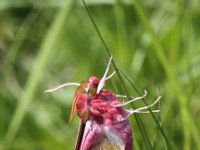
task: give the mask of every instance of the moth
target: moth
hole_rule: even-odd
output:
[[[139,97],[132,97],[133,99],[122,103],[119,99],[127,96],[122,95],[118,95],[111,91],[104,89],[107,80],[109,80],[115,73],[115,71],[108,76],[107,76],[112,59],[112,55],[110,58],[104,74],[100,80],[98,77],[94,76],[89,77],[89,79],[80,83],[76,83],[72,82],[63,84],[55,88],[44,91],[47,92],[53,92],[57,90],[66,86],[78,86],[77,90],[76,90],[73,103],[70,117],[69,121],[71,122],[76,112],[80,119],[80,126],[76,144],[75,146],[75,150],[133,150],[133,134],[131,126],[128,120],[128,117],[135,113],[148,113],[147,109],[155,105],[160,100],[161,96],[158,97],[152,104],[136,109],[126,109],[125,106],[132,102],[137,100],[142,99],[148,94],[144,90],[144,95]],[[159,110],[154,110],[151,112],[159,112]]]

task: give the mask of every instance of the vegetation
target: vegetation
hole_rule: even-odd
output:
[[[98,29],[96,29],[82,1],[66,0],[49,1],[29,0],[19,0],[15,3],[10,0],[0,0],[0,7],[0,130],[0,149],[8,149],[19,150],[28,149],[61,150],[74,148],[80,120],[76,116],[71,123],[68,122],[75,89],[74,87],[66,87],[54,93],[46,94],[44,90],[66,82],[87,80],[92,74],[102,78],[109,57],[107,50],[113,55],[114,64],[111,68],[110,72],[117,69],[119,73],[107,82],[106,88],[119,94],[136,96],[141,95],[146,88],[148,94],[145,101],[138,101],[128,107],[137,108],[152,103],[159,95],[163,96],[158,106],[161,112],[152,114],[137,114],[130,119],[134,132],[134,149],[168,149],[179,150],[200,149],[200,121],[198,117],[200,113],[199,89],[200,67],[200,19],[200,12],[199,8],[200,4],[199,0],[187,1],[174,1],[168,0],[162,1],[150,0],[146,1],[134,0],[109,0],[105,1],[99,0],[86,0],[90,14],[94,20]],[[107,47],[102,42],[97,30],[99,30]]]

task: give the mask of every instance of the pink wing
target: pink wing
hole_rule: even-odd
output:
[[[127,134],[128,137],[129,136],[131,136],[130,139],[130,143],[125,142],[125,141],[121,135],[121,133],[117,131],[116,127],[117,128],[124,128],[120,131],[124,132],[125,129],[126,131],[127,129],[128,133],[132,133],[129,130],[131,130],[130,126],[125,126],[121,124],[120,126],[120,124],[116,126],[110,127],[104,125],[100,125],[94,121],[87,121],[84,132],[81,145],[80,150],[106,150],[110,149],[115,150],[130,150],[133,148],[129,149],[127,145],[125,144],[129,144],[130,147],[132,147],[132,138],[132,134],[130,135]],[[127,133],[124,133],[125,135]]]

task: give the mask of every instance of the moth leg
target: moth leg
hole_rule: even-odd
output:
[[[119,121],[120,122],[122,122],[128,119],[128,117],[135,113],[149,113],[150,111],[153,112],[160,112],[160,110],[155,110],[141,111],[144,110],[148,109],[152,107],[157,103],[160,101],[161,97],[160,95],[152,104],[139,108],[134,110],[135,109],[132,109],[128,110],[128,115],[126,117]]]
[[[140,97],[135,97],[134,99],[130,100],[129,100],[126,102],[121,104],[113,105],[111,106],[114,107],[116,108],[117,107],[122,107],[127,105],[128,104],[137,100],[144,99],[146,97],[147,93],[146,89],[144,92],[144,95]]]

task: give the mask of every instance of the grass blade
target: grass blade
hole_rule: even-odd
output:
[[[42,76],[44,69],[45,71],[45,66],[46,66],[51,55],[54,50],[53,50],[56,40],[62,31],[62,29],[67,18],[70,12],[73,2],[73,0],[69,0],[71,1],[66,1],[66,2],[65,6],[60,9],[53,23],[49,29],[44,41],[42,44],[34,68],[30,74],[26,83],[25,90],[25,91],[21,97],[17,108],[13,116],[9,127],[5,136],[4,141],[5,146],[10,146],[14,139],[26,114],[26,112],[34,97],[34,93],[38,85],[39,81]]]
[[[185,93],[182,86],[181,88],[181,83],[178,82],[180,81],[176,79],[176,75],[174,69],[173,71],[172,67],[167,60],[166,56],[164,55],[164,51],[158,39],[149,22],[148,21],[147,16],[145,13],[144,9],[141,4],[138,0],[134,0],[133,3],[135,9],[138,14],[141,21],[144,27],[151,37],[153,46],[154,46],[155,53],[158,59],[163,67],[168,78],[170,82],[171,86],[177,97],[180,105],[180,111],[182,119],[182,124],[184,124],[183,128],[184,138],[184,148],[186,149],[190,149],[190,131],[194,136],[195,134],[195,140],[198,148],[200,149],[200,143],[198,142],[196,142],[200,140],[199,134],[196,133],[192,130],[198,131],[197,130],[197,128],[194,123],[194,122],[191,118],[188,111],[187,106],[187,98],[186,100],[187,95],[185,94],[186,92]],[[188,127],[190,126],[194,127],[193,130]]]

